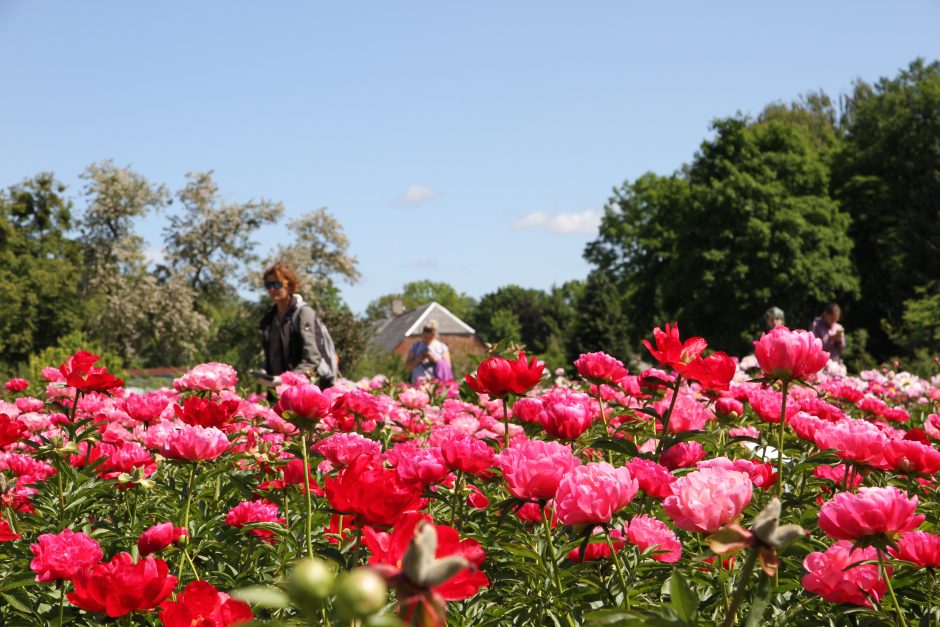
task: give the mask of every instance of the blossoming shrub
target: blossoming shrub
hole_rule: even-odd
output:
[[[459,384],[395,385],[381,377],[320,390],[301,376],[283,377],[276,404],[239,385],[238,374],[227,364],[201,363],[167,389],[131,394],[97,357],[83,351],[44,370],[45,381],[10,380],[0,397],[0,625],[96,625],[111,621],[133,625],[342,624],[492,625],[665,624],[932,624],[936,592],[934,568],[940,567],[940,517],[935,482],[940,466],[940,375],[926,381],[903,372],[869,371],[856,376],[829,375],[823,350],[808,333],[778,329],[757,340],[750,372],[700,338],[683,338],[671,323],[646,342],[656,367],[632,375],[619,360],[603,353],[585,353],[574,365],[577,377],[549,379],[541,364],[522,355],[494,356]]]

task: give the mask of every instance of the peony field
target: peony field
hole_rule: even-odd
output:
[[[384,375],[321,389],[300,375],[285,375],[277,389],[254,389],[228,364],[203,363],[162,389],[134,394],[96,356],[82,350],[42,371],[42,380],[5,382],[0,412],[0,625],[329,625],[338,626],[545,625],[929,625],[938,622],[939,514],[935,475],[940,469],[940,375],[930,380],[886,369],[845,374],[809,332],[778,327],[754,340],[754,354],[738,360],[665,322],[644,341],[651,368],[635,373],[604,352],[581,354],[567,376],[522,353],[491,354],[460,382],[391,383]]]

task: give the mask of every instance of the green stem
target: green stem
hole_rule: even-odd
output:
[[[188,541],[192,542],[192,536],[189,532],[188,522],[189,524],[190,510],[194,481],[199,468],[199,463],[193,463],[187,484],[186,493],[186,498],[183,510],[183,527],[186,531],[188,535]],[[182,577],[186,560],[189,559],[188,550],[188,543],[183,549],[183,554],[180,560],[178,580],[182,583]],[[193,566],[194,574],[196,568]],[[192,565],[191,559],[190,564]]]
[[[891,578],[888,574],[884,562],[883,554],[881,549],[877,548],[876,550],[882,577],[883,577],[886,583],[889,594],[893,603],[897,618],[897,624],[901,627],[907,627],[907,624],[905,620],[892,585]]]
[[[610,535],[610,529],[605,527],[605,537],[613,559],[623,592],[624,601],[626,602],[628,610],[630,605],[628,588],[622,566],[617,552]]]
[[[60,583],[60,594],[58,612],[58,623],[59,627],[60,627],[64,624],[63,620],[64,604],[66,592],[66,581],[62,580]]]
[[[782,497],[783,481],[783,447],[786,424],[786,409],[789,381],[784,381],[782,385],[782,391],[781,412],[778,437],[777,457],[778,465],[777,490],[776,490],[778,498]]]
[[[597,383],[596,388],[597,392],[596,396],[598,401],[600,414],[604,425],[605,431],[604,436],[609,437],[608,421],[604,410],[604,406],[601,391],[601,384]],[[607,462],[612,465],[613,464],[611,451],[607,449],[606,454]]]
[[[451,526],[454,526],[457,519],[458,511],[460,505],[461,485],[463,475],[461,471],[457,469],[454,484],[454,493],[451,504]]]
[[[545,512],[545,506],[542,502],[538,503],[542,519],[551,566],[551,572],[559,597],[563,595],[563,588],[558,571],[558,566],[557,559],[552,539],[551,527]]]
[[[306,440],[306,429],[301,426],[301,439],[304,479],[305,495],[305,531],[307,551],[308,557],[313,557],[312,532],[312,506],[309,475],[309,464]]]
[[[504,448],[509,448],[510,444],[509,422],[508,415],[508,398],[502,398],[503,410],[504,436]]]
[[[758,556],[758,548],[752,548],[749,552],[741,573],[732,602],[722,626],[723,627],[729,627],[734,623],[735,615],[742,599]],[[716,556],[716,560],[720,565],[721,556]]]
[[[659,439],[656,449],[656,457],[658,459],[663,447],[668,432],[669,422],[676,403],[682,378],[681,374],[677,373],[675,382],[671,392],[673,392],[669,407],[666,413],[662,418],[663,428],[662,435]],[[653,419],[654,427],[654,438],[656,433],[655,424],[655,418]]]

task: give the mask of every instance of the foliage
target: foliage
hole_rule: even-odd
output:
[[[459,292],[452,286],[445,282],[437,282],[429,280],[419,280],[406,283],[402,288],[401,292],[384,295],[370,302],[366,309],[365,318],[371,321],[383,320],[389,317],[392,301],[401,299],[405,312],[431,302],[436,302],[443,306],[460,319],[467,320],[476,304],[475,300],[466,294]]]
[[[572,328],[570,342],[581,352],[605,351],[623,361],[627,361],[629,348],[628,337],[626,333],[627,323],[623,313],[623,305],[617,289],[607,273],[594,270],[588,276],[582,293],[577,304],[577,312]]]
[[[872,351],[883,357],[900,346],[910,353],[911,345],[903,336],[891,333],[906,324],[907,302],[917,298],[918,290],[928,290],[940,280],[940,167],[940,62],[927,63],[919,59],[892,79],[883,78],[873,85],[861,81],[856,84],[846,111],[846,140],[833,164],[833,185],[835,196],[852,219],[851,236],[856,243],[854,260],[861,283],[861,298],[852,305],[853,322],[870,330]]]

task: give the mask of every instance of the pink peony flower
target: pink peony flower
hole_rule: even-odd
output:
[[[615,513],[632,501],[638,489],[638,483],[624,467],[616,468],[605,462],[598,462],[575,467],[561,478],[555,497],[556,512],[560,521],[564,524],[569,525],[605,523],[610,521]]]
[[[29,383],[26,379],[18,378],[12,378],[5,382],[4,386],[8,391],[13,392],[19,392],[23,391],[29,387]]]
[[[409,387],[403,390],[399,395],[398,400],[406,408],[418,410],[425,408],[429,404],[430,400],[429,396],[427,392],[418,388]]]
[[[405,481],[419,483],[428,486],[441,482],[450,472],[439,447],[419,448],[411,454],[400,456],[396,465],[399,476]]]
[[[490,446],[483,441],[463,433],[455,431],[441,443],[441,451],[445,461],[451,470],[458,470],[474,476],[484,473],[495,464],[495,454]]]
[[[236,369],[229,365],[215,362],[211,362],[198,365],[178,379],[173,380],[174,389],[181,390],[186,389],[190,390],[219,392],[225,389],[234,388],[238,381]]]
[[[635,545],[642,551],[652,548],[656,551],[651,557],[655,560],[666,563],[676,563],[681,557],[681,546],[675,534],[664,522],[647,515],[640,515],[635,517],[630,521],[628,529],[628,537],[631,543]]]
[[[532,423],[539,422],[539,415],[542,411],[542,402],[537,398],[525,397],[517,400],[513,403],[512,410],[513,417],[525,422]],[[938,426],[940,426],[940,420],[938,420]]]
[[[729,429],[728,434],[731,437],[745,437],[755,439],[760,439],[760,432],[755,427],[747,426],[737,427]]]
[[[169,398],[157,392],[151,392],[143,395],[130,393],[124,400],[124,408],[128,415],[141,422],[150,423],[159,419],[170,402]]]
[[[692,467],[706,455],[703,446],[699,442],[692,440],[688,440],[676,444],[664,451],[660,457],[660,462],[667,468],[671,470],[682,468]]]
[[[916,473],[931,475],[940,471],[940,452],[932,446],[913,440],[890,440],[883,451],[886,462],[900,472],[905,473],[917,472]]]
[[[695,532],[714,533],[722,526],[737,519],[750,501],[753,489],[751,481],[747,474],[723,468],[705,468],[690,473],[676,480],[672,485],[672,495],[663,500],[663,506],[666,512],[679,528]]]
[[[336,466],[347,466],[361,455],[373,456],[381,453],[381,444],[357,433],[337,433],[318,442],[311,448]]]
[[[628,374],[622,362],[615,358],[603,352],[595,352],[593,353],[581,354],[574,364],[580,376],[589,381],[596,384],[611,384],[615,383]]]
[[[836,423],[826,423],[817,427],[813,436],[815,443],[821,450],[834,449],[839,457],[883,469],[889,467],[884,456],[884,449],[888,443],[888,439],[883,432],[871,423],[863,420],[846,419]]]
[[[289,412],[295,418],[312,422],[317,421],[329,415],[331,407],[331,397],[323,394],[317,386],[310,384],[302,384],[287,388],[281,396],[275,410],[280,409],[278,413]]]
[[[34,556],[30,563],[30,569],[37,573],[36,582],[47,582],[65,579],[70,581],[79,571],[97,564],[103,557],[103,553],[98,542],[83,533],[66,529],[58,534],[43,534],[38,537],[38,542],[29,546]]]
[[[657,499],[662,499],[672,494],[671,485],[677,478],[664,466],[647,459],[636,457],[626,464],[632,476],[638,481],[639,489]]]
[[[221,455],[228,449],[230,444],[228,438],[224,432],[214,427],[205,427],[186,425],[181,428],[176,429],[167,436],[161,450],[162,456],[172,459],[201,462],[215,459]]]
[[[742,402],[732,397],[720,397],[715,402],[715,413],[721,416],[739,417],[743,415],[744,409]]]
[[[548,393],[542,396],[542,408],[538,415],[538,419],[546,432],[555,437],[562,439],[576,439],[590,427],[594,420],[594,409],[591,398],[585,394],[574,392],[568,393]]]
[[[759,340],[754,342],[755,356],[765,376],[788,381],[795,379],[805,379],[815,374],[825,367],[830,355],[822,349],[822,342],[808,331],[802,330],[793,331],[783,326],[779,326],[760,336]]]
[[[881,600],[887,589],[886,582],[880,578],[878,565],[873,563],[851,566],[860,562],[877,560],[877,550],[873,547],[853,550],[850,541],[840,541],[835,543],[824,552],[812,552],[804,560],[803,565],[808,572],[802,578],[803,587],[809,592],[820,595],[824,599],[832,603],[849,603],[870,608],[869,595],[877,601]],[[892,569],[888,567],[888,576],[891,576]]]
[[[770,423],[780,423],[782,400],[782,394],[769,389],[753,389],[748,394],[748,403],[762,421]],[[800,408],[800,404],[795,402],[788,402],[786,410],[787,419],[799,412]]]
[[[497,455],[496,460],[508,485],[510,493],[518,498],[529,499],[549,499],[553,497],[563,476],[568,472],[581,464],[568,447],[558,443],[533,440],[528,440],[504,450]]]
[[[250,523],[261,523],[284,524],[287,519],[278,516],[278,508],[276,504],[266,500],[256,500],[252,501],[243,501],[228,511],[225,518],[225,524],[239,529]],[[253,529],[249,532],[267,542],[273,542],[275,536],[274,532],[266,529]]]
[[[163,550],[178,540],[183,536],[188,536],[187,530],[182,527],[174,527],[172,522],[165,522],[153,526],[144,531],[137,539],[137,545],[141,556],[146,556]]]
[[[918,503],[917,497],[908,497],[907,493],[893,487],[861,487],[857,493],[842,492],[835,494],[832,500],[823,504],[819,514],[819,526],[829,536],[836,539],[855,540],[863,537],[882,534],[892,537],[915,528],[924,520],[926,516],[914,514]]]
[[[700,461],[696,464],[698,468],[719,467],[746,473],[750,478],[755,487],[758,487],[766,490],[776,483],[777,476],[770,463],[751,460],[740,459],[730,460],[726,457],[719,457]]]
[[[898,542],[898,550],[889,550],[895,558],[913,563],[920,568],[935,568],[940,567],[940,536],[920,531],[913,531],[902,534]]]
[[[605,540],[598,542],[592,542],[586,545],[582,556],[580,546],[571,550],[567,553],[568,560],[572,562],[594,561],[606,558],[611,555],[610,547]],[[623,532],[617,529],[610,530],[611,543],[616,551],[620,552],[626,544]],[[594,533],[600,533],[603,529],[599,527],[594,530]]]
[[[19,411],[24,413],[31,412],[37,412],[42,411],[45,405],[43,401],[39,399],[31,397],[20,397],[15,400],[15,404]]]

